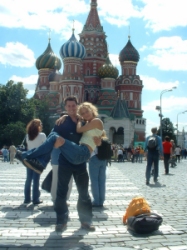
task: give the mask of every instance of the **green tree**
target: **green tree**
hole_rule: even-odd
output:
[[[19,145],[23,139],[25,135],[26,131],[26,124],[34,118],[38,118],[42,120],[43,126],[43,131],[48,135],[51,129],[49,121],[50,112],[49,114],[48,99],[38,100],[34,98],[27,99],[28,90],[24,88],[22,82],[15,83],[12,81],[8,81],[6,85],[0,84],[0,122],[1,120],[0,127],[0,149],[4,145],[10,145],[11,141],[13,141],[15,145]]]
[[[166,118],[162,119],[162,140],[164,140],[165,136],[170,136],[168,137],[176,142],[176,137],[174,133],[175,131],[175,129],[172,122],[171,122],[169,118]],[[160,134],[160,129],[159,127],[158,134],[159,136]]]

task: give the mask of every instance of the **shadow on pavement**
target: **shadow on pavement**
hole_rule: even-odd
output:
[[[164,184],[159,183],[161,182],[157,182],[154,184],[149,184],[149,187],[154,188],[162,188],[167,186]]]
[[[94,249],[93,247],[81,241],[83,238],[87,233],[88,232],[82,232],[85,230],[75,230],[71,236],[69,236],[63,235],[63,232],[61,233],[52,232],[47,239],[39,238],[37,239],[37,243],[31,235],[27,241],[34,242],[29,244],[25,243],[25,238],[21,239],[22,238],[16,239],[15,238],[15,243],[10,242],[9,244],[8,240],[6,240],[4,242],[0,242],[0,248],[4,248],[23,249],[31,249],[35,250],[44,249],[51,249],[76,250],[90,250]]]

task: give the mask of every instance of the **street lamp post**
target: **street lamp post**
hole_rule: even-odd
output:
[[[185,127],[187,127],[187,126],[186,124],[183,128],[184,136],[184,148],[187,148],[186,144],[186,140]]]
[[[184,111],[177,114],[177,125],[176,123],[177,129],[177,146],[178,144],[178,116],[181,114],[183,114],[187,112],[187,110]]]
[[[155,108],[158,109],[160,111],[160,115],[159,113],[160,119],[160,136],[162,141],[162,116],[163,118],[162,109],[162,96],[164,93],[172,91],[172,90],[177,88],[174,86],[174,87],[173,87],[170,89],[163,90],[160,94],[160,107],[158,106]]]

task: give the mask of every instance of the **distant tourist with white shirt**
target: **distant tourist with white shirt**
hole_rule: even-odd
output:
[[[180,163],[181,149],[179,145],[177,145],[175,149],[176,159],[177,157],[177,162]]]

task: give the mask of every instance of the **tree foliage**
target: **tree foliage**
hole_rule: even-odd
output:
[[[174,133],[175,131],[175,129],[172,122],[171,122],[169,118],[166,118],[162,119],[162,140],[164,140],[165,136],[170,136],[168,137],[176,142],[176,137]],[[160,129],[159,127],[158,133],[160,136]]]
[[[19,82],[15,84],[11,79],[6,85],[0,84],[0,143],[0,149],[4,145],[8,146],[13,142],[16,146],[21,144],[26,132],[26,125],[34,118],[38,118],[42,120],[43,126],[43,130],[47,135],[50,131],[49,116],[49,110],[48,103],[47,99],[42,100],[38,100],[34,98],[27,99],[28,90],[23,87],[23,83]]]

